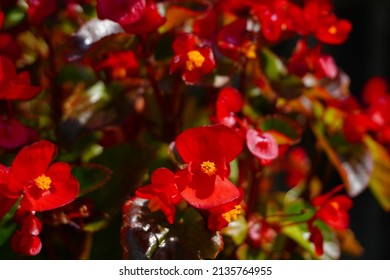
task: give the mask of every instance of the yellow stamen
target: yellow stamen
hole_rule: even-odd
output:
[[[196,68],[201,68],[205,60],[205,57],[198,51],[194,50],[187,53],[188,59],[186,62],[186,69],[189,71],[191,71],[195,69]]]
[[[333,202],[330,203],[330,204],[335,210],[339,210],[340,208],[340,207],[339,203],[333,201]]]
[[[333,25],[328,29],[328,32],[333,35],[335,35],[337,32],[337,27]]]
[[[46,190],[50,189],[52,181],[51,181],[50,177],[44,176],[46,175],[42,175],[38,177],[34,180],[34,181],[37,187],[42,190]]]
[[[201,165],[201,169],[203,173],[208,174],[206,175],[210,176],[215,174],[217,170],[214,162],[208,161],[204,161]]]
[[[236,205],[235,208],[227,212],[222,214],[222,216],[226,221],[230,223],[230,222],[235,220],[237,219],[239,214],[241,214],[241,207],[240,205]]]
[[[245,54],[248,59],[255,59],[257,57],[256,50],[256,45],[254,44],[250,44],[245,51]]]

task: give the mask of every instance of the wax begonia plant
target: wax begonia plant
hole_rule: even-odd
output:
[[[347,41],[353,25],[348,19],[338,17],[331,0],[240,0],[128,0],[14,1],[0,2],[0,258],[84,259],[339,259],[348,254],[358,258],[363,249],[350,226],[350,213],[356,196],[369,188],[384,211],[390,211],[389,177],[390,161],[389,90],[385,78],[373,77],[362,90],[362,102],[350,92],[348,76],[329,51],[328,45],[337,46]]]

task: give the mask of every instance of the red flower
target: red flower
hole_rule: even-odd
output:
[[[41,250],[42,244],[38,236],[42,229],[42,225],[39,219],[31,212],[25,212],[23,208],[19,208],[15,215],[19,220],[15,221],[21,225],[21,229],[16,231],[13,236],[11,242],[12,248],[16,253],[20,253],[24,255],[31,256],[37,255]],[[24,214],[17,214],[21,211]]]
[[[165,23],[166,19],[159,14],[157,6],[155,2],[151,0],[147,0],[145,10],[141,17],[136,22],[129,24],[123,25],[124,30],[132,34],[143,34],[152,32],[156,30]]]
[[[351,23],[348,21],[343,19],[339,20],[333,15],[329,15],[323,18],[322,18],[320,26],[316,29],[315,33],[314,33],[318,40],[324,43],[331,44],[341,44],[347,39],[352,27]]]
[[[310,169],[310,161],[306,152],[302,147],[294,147],[289,153],[287,157],[286,168],[286,182],[289,187],[292,188],[296,186],[306,179],[307,176]]]
[[[348,142],[355,143],[361,142],[364,136],[368,131],[368,130],[373,128],[375,127],[375,123],[373,123],[367,115],[361,112],[357,112],[357,113],[348,114],[344,121],[343,127],[343,131],[344,135]]]
[[[307,36],[311,33],[321,42],[329,44],[341,44],[347,39],[352,27],[351,23],[344,19],[339,19],[331,12],[332,6],[326,1],[306,1],[305,6],[301,9],[294,11],[293,15],[294,29],[303,36]]]
[[[242,108],[244,103],[243,99],[240,93],[235,88],[231,87],[224,87],[219,93],[216,104],[216,121],[229,127],[233,127],[236,123],[236,118],[235,113],[239,112]]]
[[[8,184],[9,168],[4,166],[0,164],[0,219],[11,209],[13,205],[17,202],[18,198],[10,198],[5,195],[8,191]]]
[[[365,103],[369,105],[373,105],[383,98],[386,98],[387,94],[388,87],[387,82],[384,78],[380,77],[372,77],[364,86],[362,94],[362,97]]]
[[[250,34],[247,29],[247,19],[238,19],[230,24],[222,28],[218,35],[217,40],[218,47],[222,53],[233,60],[237,61],[241,55],[249,59],[253,59],[257,57],[256,50],[256,45],[248,38]]]
[[[44,140],[35,143],[29,146],[24,147],[16,156],[11,166],[9,174],[8,183],[7,196],[13,198],[18,197],[23,193],[23,198],[20,205],[26,210],[33,211],[41,211],[50,210],[64,205],[74,200],[79,192],[79,182],[71,175],[71,168],[67,163],[59,162],[49,165],[54,155],[55,149],[54,144]]]
[[[141,18],[145,11],[146,5],[146,0],[97,0],[96,8],[99,19],[109,19],[118,23],[123,26],[131,24],[137,21]]]
[[[166,216],[169,223],[173,224],[175,213],[175,205],[179,203],[182,199],[182,198],[176,185],[175,178],[175,174],[169,170],[165,168],[158,168],[152,173],[151,178],[151,184],[140,188],[136,190],[136,196],[146,199],[150,199],[149,206],[152,212],[161,209]]]
[[[209,209],[208,210],[210,214],[208,218],[208,228],[212,231],[216,231],[220,230],[225,227],[231,222],[237,219],[241,212],[241,208],[242,208],[240,204],[243,199],[244,193],[242,189],[239,188],[240,194],[237,198],[232,201]]]
[[[214,125],[189,129],[181,133],[176,140],[176,148],[182,159],[189,166],[184,170],[189,174],[190,182],[185,186],[179,188],[184,199],[196,208],[203,209],[207,209],[219,206],[233,201],[240,196],[240,191],[227,178],[229,175],[229,163],[237,157],[241,151],[243,144],[240,137],[231,129],[223,125]]]
[[[114,78],[125,78],[129,74],[136,73],[139,69],[139,64],[133,52],[129,50],[127,51],[115,52],[109,53],[107,58],[101,62],[96,64],[93,68],[97,71],[104,69],[110,70],[111,76]]]
[[[0,27],[1,29],[3,24],[4,18],[5,17],[3,11],[0,11]]]
[[[349,216],[348,212],[352,205],[352,200],[348,196],[344,195],[334,195],[335,193],[340,191],[344,186],[340,185],[328,193],[319,196],[313,199],[312,202],[313,206],[318,207],[318,209],[314,217],[322,220],[326,223],[333,228],[337,230],[344,230],[348,228],[349,224]]]
[[[36,132],[20,123],[17,119],[0,119],[0,147],[7,149],[11,149],[19,147],[28,143],[32,139],[36,137]]]
[[[32,98],[38,94],[41,90],[41,88],[36,86],[30,86],[30,77],[28,73],[24,72],[17,74],[14,66],[10,59],[4,56],[0,56],[0,99],[13,100],[27,100]]]
[[[302,77],[311,72],[319,79],[324,78],[328,78],[333,79],[337,77],[338,72],[338,68],[334,60],[330,55],[322,54],[321,50],[321,46],[318,45],[316,48],[309,49],[305,40],[301,40],[297,42],[295,50],[288,63],[288,68],[289,72],[298,76]]]
[[[250,242],[251,246],[257,249],[263,248],[261,247],[267,243],[271,243],[277,236],[277,230],[274,228],[277,226],[272,226],[263,218],[255,214],[256,215],[251,215],[249,219],[248,220],[248,241]]]
[[[290,31],[292,30],[292,18],[290,14],[296,12],[294,11],[300,8],[286,0],[275,0],[273,1],[262,1],[259,5],[255,5],[254,8],[255,13],[259,19],[261,26],[261,31],[264,38],[270,42],[274,43],[280,40],[282,36],[283,32]]]
[[[248,129],[246,135],[246,140],[247,146],[250,152],[256,157],[265,163],[273,160],[278,157],[279,151],[278,145],[274,137],[270,134],[266,132],[260,132],[254,129]]]
[[[33,24],[37,24],[41,23],[44,19],[54,13],[57,8],[57,1],[47,0],[27,0],[28,9],[27,12],[28,17],[29,21],[33,23]]]
[[[210,47],[206,46],[201,47],[196,45],[195,40],[196,39],[194,35],[190,33],[183,33],[177,37],[173,44],[173,50],[175,54],[170,66],[170,72],[171,74],[179,69],[182,70],[182,77],[183,81],[187,84],[194,84],[200,81],[203,75],[211,72],[215,67],[215,62],[213,53]]]

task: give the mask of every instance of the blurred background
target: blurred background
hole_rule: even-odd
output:
[[[335,60],[340,67],[350,76],[351,82],[351,91],[355,96],[359,97],[365,82],[372,76],[382,76],[390,83],[390,0],[333,0],[336,10],[337,15],[341,18],[345,18],[352,22],[353,27],[349,38],[344,44],[333,47],[327,47],[325,51],[334,55]],[[351,212],[351,228],[364,248],[364,253],[360,259],[390,259],[390,214],[383,211],[377,202],[373,197],[369,189],[368,189],[354,199],[354,206]]]

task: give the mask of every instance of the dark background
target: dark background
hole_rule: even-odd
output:
[[[359,97],[364,84],[371,76],[382,76],[390,83],[390,0],[333,0],[338,17],[348,19],[353,25],[352,31],[349,38],[343,45],[332,47],[328,47],[325,51],[332,54],[340,67],[350,76],[351,82],[351,91],[354,95]],[[351,212],[351,229],[354,231],[357,238],[361,243],[365,250],[362,259],[390,259],[390,214],[383,211],[380,207],[378,203],[373,197],[369,189],[367,190],[354,199],[354,206]]]

